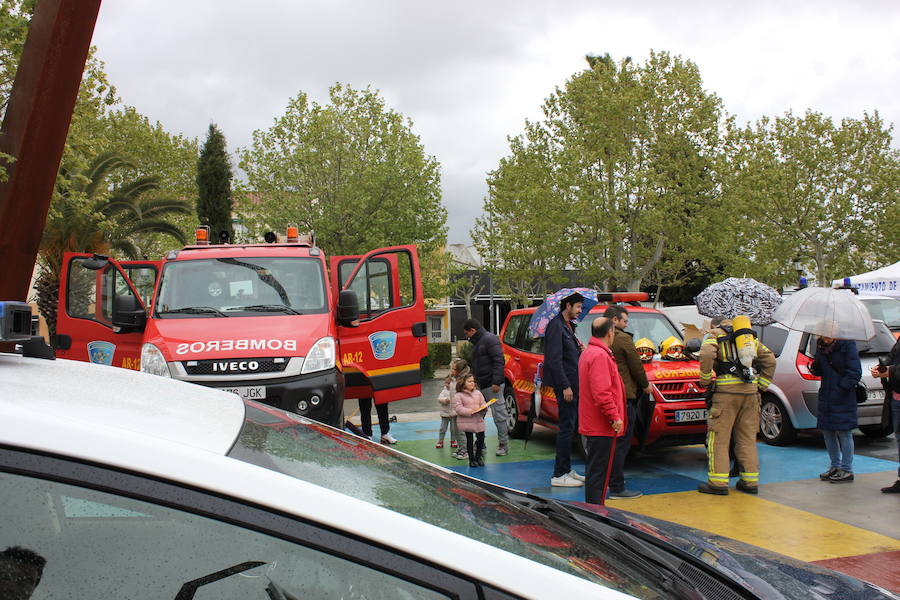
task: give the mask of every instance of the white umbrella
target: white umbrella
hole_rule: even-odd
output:
[[[791,329],[831,338],[855,340],[868,340],[875,335],[872,319],[865,305],[850,291],[830,288],[810,287],[801,290],[787,297],[774,313],[774,319]]]

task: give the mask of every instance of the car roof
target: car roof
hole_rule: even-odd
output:
[[[583,596],[621,599],[627,595],[442,528],[318,485],[226,456],[244,420],[244,404],[236,395],[174,380],[113,367],[63,360],[50,361],[0,353],[0,445],[39,451],[139,473],[221,494],[325,525],[431,561],[455,571],[479,573],[485,564],[492,564],[492,572],[481,579],[524,597],[543,598],[562,590]],[[73,385],[78,381],[91,381],[91,385]]]
[[[0,399],[11,414],[20,411],[41,413],[91,426],[109,424],[121,429],[222,454],[226,453],[234,443],[244,421],[244,405],[238,396],[215,389],[192,385],[162,377],[151,377],[128,369],[60,359],[53,361],[0,353]],[[92,385],[72,385],[77,381],[90,381]]]

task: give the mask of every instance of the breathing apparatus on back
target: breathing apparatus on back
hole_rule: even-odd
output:
[[[756,332],[752,329],[750,319],[746,316],[740,315],[733,318],[730,326],[724,323],[720,326],[727,334],[716,338],[720,348],[720,354],[727,358],[723,361],[717,361],[717,374],[729,373],[747,382],[753,382],[757,376],[752,364],[757,357]]]

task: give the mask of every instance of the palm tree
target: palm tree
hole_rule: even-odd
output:
[[[114,252],[129,258],[139,258],[141,254],[139,241],[149,235],[160,234],[172,237],[180,246],[187,242],[185,234],[167,218],[173,215],[193,215],[193,207],[189,201],[160,197],[145,197],[149,193],[160,190],[159,177],[143,176],[110,189],[106,182],[108,177],[117,170],[134,167],[132,163],[118,153],[111,152],[98,155],[83,172],[62,172],[53,209],[48,216],[38,256],[39,274],[35,283],[36,299],[39,310],[46,320],[51,336],[55,334],[57,305],[63,252],[86,252],[104,254]]]

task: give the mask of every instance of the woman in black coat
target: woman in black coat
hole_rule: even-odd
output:
[[[830,468],[819,476],[821,480],[836,483],[852,482],[854,478],[852,470],[852,464],[854,448],[852,430],[857,427],[857,414],[856,387],[862,376],[860,360],[855,342],[848,340],[839,340],[832,338],[822,337],[818,340],[816,355],[810,369],[812,373],[822,377],[818,395],[817,427],[822,431],[831,462]]]

